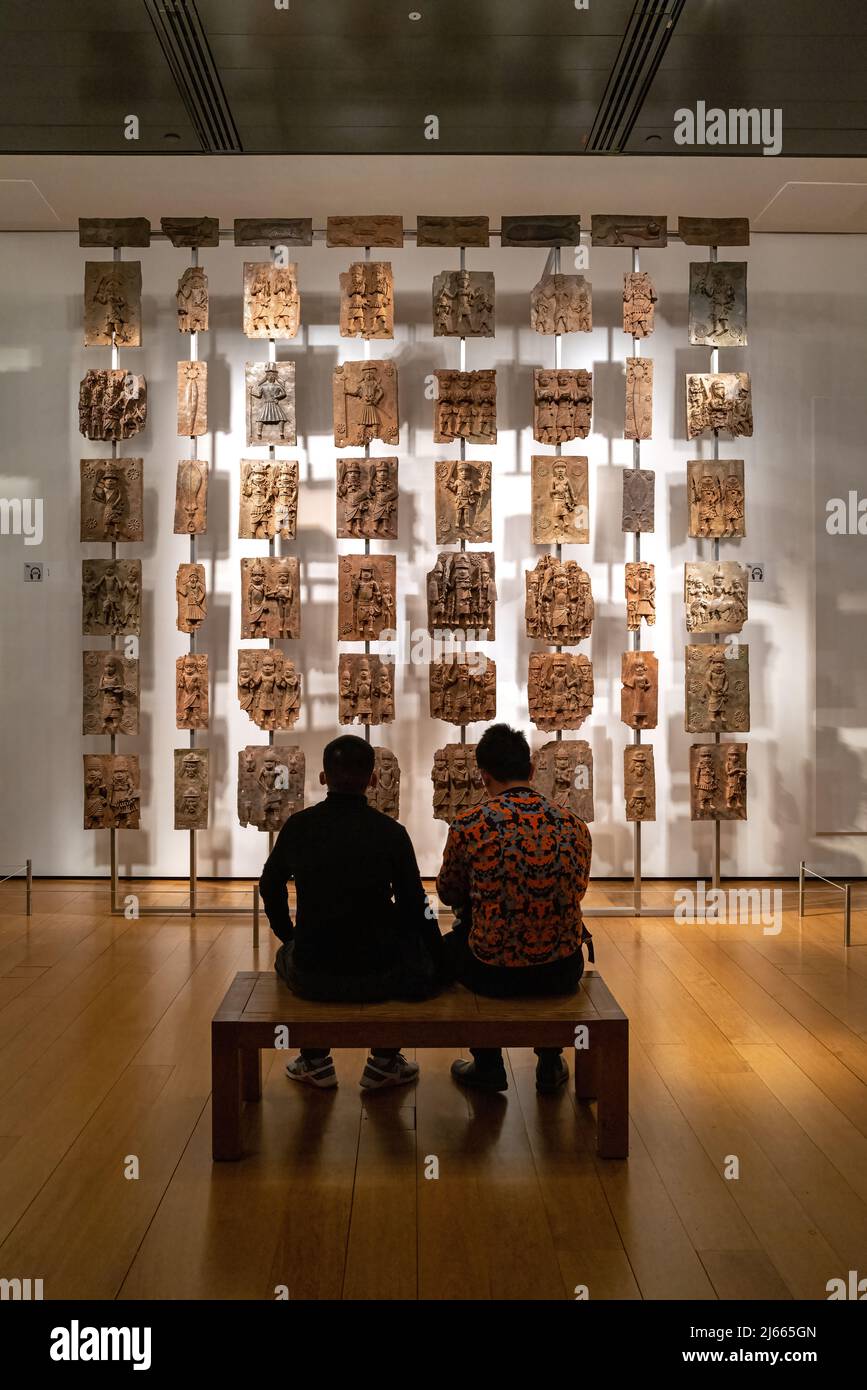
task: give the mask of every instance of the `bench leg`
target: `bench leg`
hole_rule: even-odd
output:
[[[589,1032],[587,1048],[574,1048],[574,1074],[575,1094],[577,1099],[587,1100],[596,1098],[598,1091],[598,1081],[599,1071],[598,1064],[599,1034],[591,1027]]]
[[[214,1161],[231,1161],[241,1158],[241,1058],[235,1026],[214,1021],[212,1025],[212,1157]]]
[[[241,1096],[244,1101],[255,1102],[261,1100],[262,1084],[262,1057],[260,1048],[241,1047],[240,1051],[241,1061]]]
[[[619,1021],[608,1021],[599,1032],[601,1042],[599,1064],[599,1079],[597,1103],[597,1152],[601,1158],[627,1158],[629,1145],[628,1131],[629,1067],[628,1020]]]

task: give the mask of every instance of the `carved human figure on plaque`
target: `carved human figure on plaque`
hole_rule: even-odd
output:
[[[530,718],[537,727],[546,731],[579,729],[593,709],[594,683],[592,664],[584,654],[548,653],[532,652],[529,657],[528,701]]]
[[[290,815],[302,809],[304,802],[305,757],[300,747],[280,744],[271,746],[248,746],[238,753],[238,815],[241,826],[253,825],[261,831],[279,831]]]
[[[208,282],[205,270],[199,266],[189,266],[179,278],[176,296],[177,304],[178,328],[181,333],[196,333],[208,330],[209,323],[209,305]]]
[[[585,544],[589,542],[589,504],[588,459],[583,456],[551,455],[534,455],[531,460],[532,492],[532,537],[534,544]]]
[[[396,556],[385,556],[344,555],[339,557],[338,641],[362,641],[375,640],[384,634],[392,634],[392,641],[396,632]]]
[[[429,672],[430,717],[461,726],[476,722],[490,722],[496,717],[496,664],[481,652],[471,652],[430,663]]]
[[[561,444],[575,438],[585,438],[590,433],[592,410],[592,373],[583,369],[554,371],[539,369],[534,371],[534,439],[538,442],[551,445]]]
[[[394,457],[367,458],[352,456],[338,459],[336,474],[337,538],[396,539],[398,534],[398,459]]]
[[[397,370],[393,362],[381,360],[347,362],[336,367],[333,374],[333,417],[335,445],[340,448],[363,447],[378,438],[388,445],[397,445],[399,441]]]
[[[622,532],[650,533],[655,530],[655,471],[641,468],[623,469]]]
[[[340,295],[339,328],[340,336],[346,338],[361,337],[365,339],[389,339],[394,337],[394,286],[391,262],[352,262],[347,271],[340,274]]]
[[[685,730],[691,733],[747,733],[750,727],[749,680],[749,644],[725,645],[687,645],[685,652]]]
[[[259,727],[266,730],[283,730],[293,728],[299,716],[301,699],[301,676],[294,664],[281,650],[269,649],[239,649],[238,654],[238,696],[241,707],[252,721]]]
[[[494,369],[474,371],[439,370],[434,373],[437,385],[435,404],[434,442],[445,443],[460,439],[481,444],[495,444],[497,439],[496,402],[497,398],[496,373]]]
[[[300,637],[301,617],[299,562],[297,557],[269,557],[241,558],[241,638],[296,639]]]
[[[138,755],[85,754],[83,758],[84,793],[84,829],[140,829],[140,768]]]
[[[120,441],[134,436],[144,428],[147,417],[147,390],[144,376],[118,369],[89,369],[80,383],[79,396],[79,431],[90,440],[110,442]]]
[[[296,337],[300,323],[301,311],[301,300],[298,287],[296,262],[283,266],[269,262],[244,262],[243,332],[248,338],[289,339]]]
[[[732,538],[745,536],[745,508],[744,461],[737,459],[688,460],[689,536],[695,538]]]
[[[272,539],[279,535],[289,540],[296,537],[298,493],[298,460],[279,459],[269,462],[262,459],[242,459],[239,510],[239,538]]]
[[[627,628],[631,631],[639,631],[642,620],[649,626],[655,625],[656,615],[656,598],[655,569],[652,563],[642,561],[627,563],[625,567],[625,588],[627,612]]]
[[[176,581],[177,611],[177,627],[179,631],[187,633],[197,632],[207,617],[207,603],[204,565],[197,563],[183,563],[178,566]]]
[[[583,275],[554,273],[544,275],[531,291],[531,325],[536,333],[548,335],[592,331],[592,292],[590,284]]]
[[[83,665],[83,735],[137,735],[139,731],[139,695],[140,681],[138,660],[113,651],[99,651],[85,650],[82,655]]]
[[[433,279],[432,299],[434,336],[475,337],[493,337],[495,332],[495,295],[493,272],[459,270],[442,272]]]
[[[650,335],[654,330],[655,305],[658,299],[650,276],[647,272],[627,272],[624,276],[623,305],[623,331],[636,339],[641,339]]]
[[[449,744],[435,751],[431,777],[433,788],[433,818],[451,823],[459,812],[479,804],[486,799],[486,794],[476,762],[474,744]]]
[[[295,405],[295,362],[247,363],[245,367],[245,386],[247,431],[246,442],[248,446],[267,444],[296,444]]]
[[[527,636],[539,639],[553,645],[572,645],[590,636],[595,611],[589,574],[573,560],[561,561],[550,555],[541,556],[534,569],[525,572],[525,615]]]
[[[143,537],[143,460],[139,458],[80,459],[80,538],[82,542],[91,541],[108,542],[141,541]]]
[[[728,261],[690,263],[689,318],[689,343],[714,347],[747,346],[747,263]]]
[[[174,829],[179,830],[206,830],[208,826],[209,776],[209,753],[207,749],[174,749]]]
[[[427,574],[428,625],[431,636],[446,630],[459,630],[480,640],[494,640],[496,603],[495,558],[493,551],[477,552],[444,552],[439,554],[434,569]]]
[[[340,653],[338,664],[338,692],[339,720],[341,724],[375,725],[392,722],[394,718],[394,665],[378,656],[366,653],[362,655]]]
[[[209,721],[208,658],[206,654],[188,653],[176,659],[176,725],[177,729],[198,730],[207,729]]]
[[[684,600],[686,607],[686,626],[689,633],[712,633],[729,634],[741,631],[748,615],[748,573],[746,567],[734,562],[692,562],[685,565],[684,586]]]
[[[627,651],[622,654],[621,669],[621,720],[631,728],[638,730],[656,728],[658,715],[658,659],[654,653],[642,651]]]
[[[196,458],[178,461],[177,470],[174,526],[173,533],[191,535],[204,534],[207,529],[207,504],[209,464]]]
[[[400,769],[396,756],[391,750],[375,746],[374,751],[375,757],[374,770],[376,779],[375,784],[367,789],[366,796],[369,805],[394,819],[399,819],[400,801]]]
[[[656,821],[656,797],[654,751],[652,746],[641,744],[624,747],[624,791],[627,822]]]
[[[141,300],[142,278],[140,261],[86,261],[85,266],[84,312],[85,346],[116,346],[127,348],[141,346]]]
[[[743,372],[708,374],[687,374],[686,385],[687,439],[693,439],[708,430],[723,430],[734,436],[753,436],[753,422],[750,375]]]
[[[177,432],[179,436],[190,438],[204,435],[208,430],[207,363],[199,361],[185,361],[177,363]]]
[[[435,468],[436,483],[435,496],[437,544],[452,544],[460,540],[481,543],[492,541],[491,494],[491,482],[492,466],[490,461],[459,459],[437,461]]]
[[[713,744],[696,744],[690,749],[691,819],[696,820],[747,820],[747,743],[720,742]]]
[[[558,740],[546,743],[533,754],[534,772],[533,786],[544,796],[554,804],[571,810],[587,823],[594,820],[593,777],[593,756],[589,743],[584,740]]]
[[[624,433],[624,439],[646,440],[652,437],[653,362],[648,358],[628,357],[626,361],[626,399]]]
[[[105,560],[91,559],[82,562],[82,630],[85,635],[114,636],[129,634],[139,635],[141,625],[142,566],[140,560]]]

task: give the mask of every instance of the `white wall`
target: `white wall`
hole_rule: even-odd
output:
[[[794,873],[804,852],[816,863],[863,873],[867,852],[863,839],[814,843],[814,457],[821,464],[825,442],[813,439],[814,397],[827,398],[822,420],[837,419],[834,403],[861,401],[867,357],[866,238],[761,236],[743,253],[749,261],[749,349],[722,351],[721,366],[752,372],[756,432],[752,440],[722,441],[721,452],[746,459],[748,540],[723,555],[766,563],[766,582],[752,589],[748,627],[752,678],[749,823],[722,827],[725,868],[747,874]],[[107,365],[108,351],[82,348],[81,299],[86,253],[71,234],[6,234],[0,240],[0,495],[45,498],[45,541],[40,549],[0,536],[0,719],[4,779],[0,861],[32,856],[37,874],[105,873],[109,835],[82,830],[81,754],[108,749],[108,741],[81,736],[81,648],[101,641],[80,636],[81,557],[109,553],[78,541],[78,460],[110,450],[78,435],[78,383],[88,366]],[[174,288],[188,254],[159,241],[140,253],[144,283],[143,348],[122,353],[122,362],[148,376],[149,423],[121,452],[145,457],[146,541],[119,551],[143,559],[142,734],[118,747],[142,754],[142,831],[120,834],[121,871],[181,875],[187,867],[188,836],[172,829],[172,749],[188,742],[175,728],[174,662],[188,642],[175,628],[174,575],[189,546],[172,532],[176,462],[188,449],[175,435],[175,363],[189,345],[175,330]],[[198,542],[209,585],[209,618],[198,643],[211,662],[211,830],[199,835],[199,874],[241,875],[258,872],[267,838],[236,823],[236,750],[266,739],[240,710],[234,687],[239,628],[239,556],[265,551],[264,543],[237,541],[238,460],[244,455],[243,365],[267,354],[241,334],[242,262],[258,255],[226,244],[201,255],[211,283],[211,331],[200,338],[200,354],[209,364],[210,433],[199,452],[212,461],[208,534]],[[709,864],[712,829],[689,822],[688,737],[683,730],[682,562],[699,554],[686,534],[686,460],[710,451],[710,441],[685,442],[683,377],[687,370],[707,370],[708,351],[686,344],[688,262],[701,252],[675,244],[641,256],[659,291],[656,334],[644,347],[655,362],[654,439],[643,445],[642,462],[657,471],[657,532],[642,539],[643,553],[657,565],[658,625],[648,639],[660,656],[660,723],[655,733],[658,821],[643,831],[645,874],[693,874]],[[591,466],[591,544],[573,552],[590,569],[598,614],[589,651],[596,676],[596,709],[579,735],[592,741],[596,772],[595,873],[630,875],[632,836],[622,812],[622,748],[632,735],[619,721],[620,655],[626,646],[623,565],[632,539],[620,533],[620,467],[631,464],[632,445],[622,439],[624,360],[631,342],[621,331],[621,286],[631,253],[601,248],[590,253],[595,331],[564,340],[564,364],[593,367],[594,432],[581,448]],[[306,585],[301,641],[289,646],[305,678],[303,713],[294,738],[307,755],[307,800],[317,798],[320,748],[337,732],[334,483],[330,380],[336,361],[362,355],[362,345],[337,337],[338,275],[352,254],[317,245],[298,251],[304,336],[277,349],[297,362],[297,418],[302,479],[297,546]],[[528,329],[528,295],[545,262],[544,250],[470,251],[467,264],[496,271],[497,337],[468,344],[468,365],[498,367],[500,435],[494,458],[494,522],[500,599],[497,616],[498,715],[528,729],[522,575],[538,553],[530,541],[531,370],[553,360],[553,343]],[[432,339],[429,286],[436,271],[457,264],[457,254],[409,247],[393,253],[398,329],[383,351],[398,362],[401,411],[399,542],[390,547],[398,556],[399,620],[424,628],[424,577],[434,558],[433,463],[457,448],[435,449],[423,379],[433,368],[457,365],[457,340]],[[435,873],[446,829],[429,816],[432,750],[458,733],[427,716],[427,669],[401,664],[397,679],[397,720],[373,736],[397,752],[402,770],[402,811],[425,873]],[[852,487],[864,476],[854,428],[842,425],[829,447],[852,460]],[[850,804],[863,805],[863,767],[856,757],[836,763]],[[23,562],[37,558],[50,568],[44,585],[23,584]]]

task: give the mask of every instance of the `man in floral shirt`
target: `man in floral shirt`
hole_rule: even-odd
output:
[[[592,841],[586,824],[568,808],[554,804],[532,788],[532,759],[525,735],[502,723],[488,727],[477,746],[476,761],[489,798],[484,803],[460,812],[450,828],[437,885],[438,899],[456,910],[455,930],[444,940],[454,976],[476,993],[499,997],[562,995],[575,993],[583,971],[582,941],[590,939],[583,925],[581,903],[588,883]],[[506,1090],[508,1083],[500,1048],[470,1048],[474,1061],[454,1061],[451,1074],[459,1083],[489,1090]],[[537,1048],[537,1090],[554,1091],[568,1079],[568,1070],[560,1048]]]

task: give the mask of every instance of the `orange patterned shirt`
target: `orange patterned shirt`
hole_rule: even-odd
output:
[[[579,949],[582,932],[581,902],[588,883],[592,844],[587,825],[569,809],[554,804],[529,786],[511,788],[474,807],[461,812],[451,826],[436,887],[441,902],[470,914],[469,944],[474,956],[486,964],[501,966],[533,966],[573,955]]]

